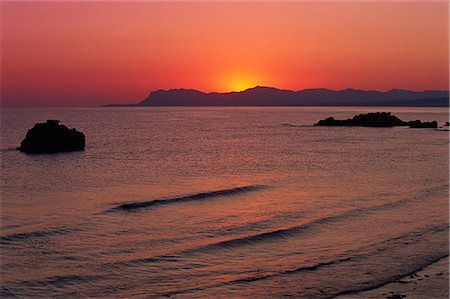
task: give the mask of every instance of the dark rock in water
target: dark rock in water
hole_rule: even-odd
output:
[[[47,120],[46,123],[36,123],[33,128],[28,131],[25,138],[21,143],[19,150],[29,154],[35,154],[52,153],[84,150],[85,146],[85,135],[75,129],[70,129],[63,125],[59,124],[59,120]]]
[[[413,121],[409,121],[408,124],[410,128],[437,128],[438,126],[437,121],[427,122],[421,122],[420,120],[417,120]]]
[[[450,126],[450,122],[448,120],[445,124],[445,126]]]
[[[337,120],[331,117],[321,120],[314,125],[317,126],[351,126],[374,127],[385,127],[404,126],[408,126],[411,128],[437,128],[438,126],[436,121],[427,122],[423,122],[419,120],[411,121],[406,122],[401,120],[389,112],[375,112],[377,113],[360,114],[355,116],[351,119],[343,120]]]
[[[337,120],[332,117],[327,118],[316,123],[315,126],[352,126],[375,127],[386,127],[403,126],[407,125],[407,124],[389,112],[375,112],[377,113],[360,114],[355,116],[351,119],[343,120]]]
[[[328,118],[321,120],[315,124],[313,125],[316,126],[344,126],[348,125],[348,120],[337,120],[333,118],[335,117],[328,117]]]

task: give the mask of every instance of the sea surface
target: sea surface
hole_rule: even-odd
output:
[[[276,298],[287,296],[298,298],[331,298],[337,295],[376,287],[418,270],[447,256],[449,243],[449,133],[442,129],[331,127],[313,127],[314,122],[326,117],[345,118],[372,111],[390,111],[403,120],[437,120],[441,126],[448,118],[448,108],[295,107],[267,108],[156,107],[152,108],[95,108],[1,109],[1,297],[127,297],[148,298],[168,296],[179,298]],[[48,155],[27,155],[16,150],[29,128],[48,119],[56,119],[87,134],[86,151]]]

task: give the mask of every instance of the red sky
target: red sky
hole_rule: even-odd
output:
[[[6,106],[84,106],[140,101],[154,89],[192,88],[204,91],[225,91],[240,90],[257,85],[263,85],[295,90],[320,87],[335,89],[351,88],[385,90],[400,88],[416,90],[433,89],[448,89],[449,73],[448,5],[447,1],[429,2],[278,2],[122,2],[1,2],[1,105]]]

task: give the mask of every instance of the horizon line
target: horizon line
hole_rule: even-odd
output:
[[[165,92],[180,90],[178,91],[194,91],[203,93],[208,95],[211,94],[223,94],[242,93],[254,89],[259,88],[263,88],[274,89],[279,91],[283,91],[298,92],[310,90],[324,90],[336,92],[351,90],[367,92],[374,92],[387,93],[393,91],[421,92],[433,91],[446,92],[450,94],[450,86],[446,89],[428,89],[418,90],[399,88],[393,88],[384,90],[349,88],[351,87],[340,89],[333,89],[325,87],[306,88],[297,90],[286,89],[262,85],[258,85],[239,91],[203,91],[199,89],[181,87],[177,88],[162,89],[154,89],[144,97],[137,100],[140,101],[144,100],[148,97],[154,92],[162,91]],[[107,104],[79,106],[51,106],[53,105],[45,106],[3,106],[0,99],[0,109],[5,108],[90,108],[103,107],[109,105],[117,105],[115,104]],[[136,103],[131,103],[129,104],[116,104],[119,105],[133,105]],[[363,107],[371,107],[369,106],[363,105]],[[335,106],[339,108],[339,105]],[[191,105],[186,107],[192,107]],[[244,106],[238,106],[241,107],[246,107]],[[251,107],[256,107],[254,106],[248,106]],[[378,106],[372,106],[375,107],[380,107]]]

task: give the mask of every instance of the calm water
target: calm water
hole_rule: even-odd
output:
[[[304,108],[159,108],[3,109],[1,116],[1,296],[36,297],[88,297],[152,297],[172,295],[176,297],[279,297],[283,296],[327,298],[343,292],[374,287],[409,273],[448,255],[448,160],[449,132],[430,129],[389,128],[349,128],[311,127],[313,123],[327,116],[343,118],[371,111],[391,111],[404,120],[438,120],[440,124],[449,119],[446,108]],[[87,151],[50,155],[26,155],[15,150],[30,126],[48,119],[57,119],[84,132],[87,137]]]

